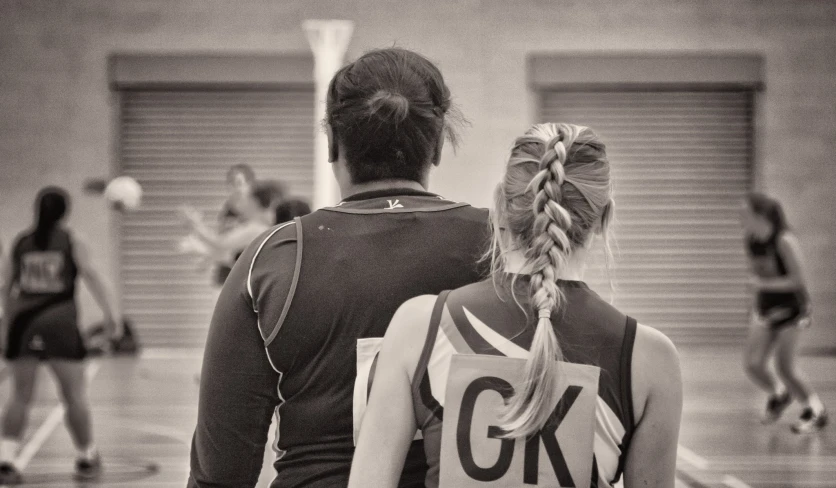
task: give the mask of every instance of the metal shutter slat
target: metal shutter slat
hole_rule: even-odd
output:
[[[609,274],[604,270],[602,252],[596,250],[586,280],[603,297],[610,297],[610,278],[615,283],[614,304],[640,321],[659,327],[674,337],[689,338],[715,336],[736,340],[746,331],[748,266],[744,255],[739,217],[740,205],[749,185],[753,147],[752,130],[753,99],[749,92],[614,91],[546,91],[541,94],[540,119],[544,121],[569,122],[589,126],[601,136],[612,164],[616,207],[615,240],[616,266]]]
[[[174,91],[121,91],[120,147],[119,154],[121,173],[135,178],[144,186],[143,206],[135,212],[126,213],[122,219],[120,249],[124,310],[136,320],[143,341],[151,345],[198,345],[203,341],[214,306],[210,272],[198,266],[197,259],[177,253],[176,244],[185,234],[177,212],[180,205],[191,205],[203,212],[209,222],[214,222],[227,194],[225,178],[229,166],[238,163],[251,164],[260,179],[280,180],[285,183],[290,194],[310,200],[313,187],[314,94],[312,90],[265,91]]]

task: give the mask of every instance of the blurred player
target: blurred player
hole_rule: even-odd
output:
[[[252,243],[237,262],[222,291],[211,324],[202,368],[198,420],[193,443],[189,487],[253,486],[259,476],[271,415],[278,417],[274,487],[330,487],[347,485],[355,437],[365,408],[367,381],[386,327],[398,306],[411,297],[460,286],[479,280],[478,259],[487,244],[488,212],[442,198],[426,190],[431,167],[439,164],[445,133],[452,137],[452,98],[437,67],[417,53],[401,49],[372,50],[336,73],[327,94],[326,120],[330,157],[343,201],[276,227]],[[418,441],[404,472],[403,486],[423,486],[426,464]]]
[[[800,332],[811,324],[811,305],[802,269],[802,255],[797,239],[788,226],[780,202],[761,194],[750,194],[743,215],[747,251],[752,269],[752,284],[754,289],[753,320],[746,355],[746,369],[753,382],[769,394],[763,418],[764,423],[776,422],[795,398],[803,404],[802,414],[792,428],[795,433],[806,433],[819,430],[828,423],[828,415],[820,399],[798,370],[797,363],[797,345]],[[774,353],[777,377],[768,366]]]
[[[182,212],[186,224],[192,233],[206,248],[205,252],[219,262],[221,266],[231,267],[246,247],[258,236],[273,225],[275,221],[275,189],[271,186],[257,185],[236,203],[236,213],[238,220],[234,226],[221,232],[215,232],[203,222],[201,213],[190,207],[183,207]]]
[[[36,201],[36,222],[33,230],[23,232],[16,239],[3,268],[2,291],[7,328],[2,335],[5,340],[5,357],[10,362],[13,380],[12,394],[5,407],[2,420],[2,437],[0,441],[0,484],[12,484],[21,482],[21,476],[13,464],[27,423],[39,362],[45,362],[55,375],[66,411],[67,426],[77,449],[76,476],[81,479],[95,478],[101,470],[100,457],[93,440],[86,380],[84,376],[86,351],[77,323],[77,308],[75,294],[78,278],[83,279],[102,310],[112,332],[118,320],[116,307],[90,257],[87,245],[76,233],[63,226],[62,222],[69,208],[69,197],[62,188],[48,187],[41,190]]]
[[[239,225],[245,223],[247,218],[243,216],[241,211],[252,194],[256,181],[256,174],[248,164],[237,164],[230,167],[227,173],[227,186],[229,190],[229,195],[218,216],[218,234],[224,234],[231,231]],[[215,263],[215,282],[218,286],[222,286],[228,275],[234,262],[228,254]],[[240,252],[244,247],[235,250]]]
[[[476,487],[492,481],[496,486],[581,486],[612,487],[624,473],[626,487],[673,487],[682,395],[678,358],[671,341],[654,329],[640,325],[604,301],[581,281],[595,233],[606,236],[612,213],[610,169],[602,141],[587,127],[563,124],[539,124],[516,140],[504,177],[496,192],[492,262],[493,278],[439,295],[417,297],[405,303],[396,313],[385,338],[351,474],[350,487],[395,487],[415,427],[423,431],[429,469],[425,486]]]

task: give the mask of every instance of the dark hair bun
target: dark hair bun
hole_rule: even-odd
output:
[[[409,114],[409,100],[399,93],[395,93],[385,90],[379,90],[367,101],[371,115],[375,115],[382,120],[392,123],[400,123],[406,120]]]
[[[455,134],[449,122],[457,122],[456,117],[448,118],[451,95],[438,68],[420,54],[400,48],[390,48],[370,51],[338,71],[330,82],[326,103],[326,120],[332,130],[346,164],[352,182],[356,184],[388,179],[400,179],[423,182],[430,165],[438,161],[442,139],[446,134],[455,146]]]

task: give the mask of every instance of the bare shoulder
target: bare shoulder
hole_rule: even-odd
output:
[[[73,228],[64,228],[69,238],[73,255],[76,260],[81,261],[81,264],[85,264],[89,258],[90,251],[89,242],[90,242],[86,234]]]
[[[643,359],[652,360],[657,357],[660,360],[676,360],[678,363],[678,353],[672,341],[664,334],[655,328],[641,324],[638,324],[636,332],[636,339],[634,349],[640,349],[641,351],[649,353],[649,355],[644,355]]]
[[[432,312],[437,299],[437,295],[421,295],[408,300],[401,305],[397,310],[394,315],[387,330],[386,336],[396,338],[400,340],[420,340],[422,344],[428,330]]]
[[[665,334],[654,328],[638,324],[632,357],[632,382],[634,409],[638,422],[641,418],[648,401],[653,397],[673,395],[681,397],[681,371],[678,351],[672,342]]]

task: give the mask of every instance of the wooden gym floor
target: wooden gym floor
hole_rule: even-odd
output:
[[[757,415],[764,397],[744,379],[739,350],[726,347],[689,346],[680,348],[685,386],[685,403],[680,441],[677,488],[836,487],[836,427],[831,425],[823,433],[801,437],[790,432],[789,423],[798,413],[798,406],[791,407],[782,422],[768,427],[760,426]],[[90,362],[91,392],[96,439],[103,456],[104,474],[98,482],[77,485],[94,487],[183,488],[187,477],[190,442],[196,416],[197,385],[195,379],[200,367],[201,350],[197,349],[148,349],[136,358],[102,358]],[[54,384],[46,370],[41,370],[35,403],[18,461],[24,468],[26,487],[77,487],[71,476],[74,452],[63,422]],[[802,367],[812,379],[824,402],[836,413],[836,357],[802,357]],[[9,396],[8,370],[0,363],[0,403]],[[267,462],[258,487],[269,486],[271,468]]]

